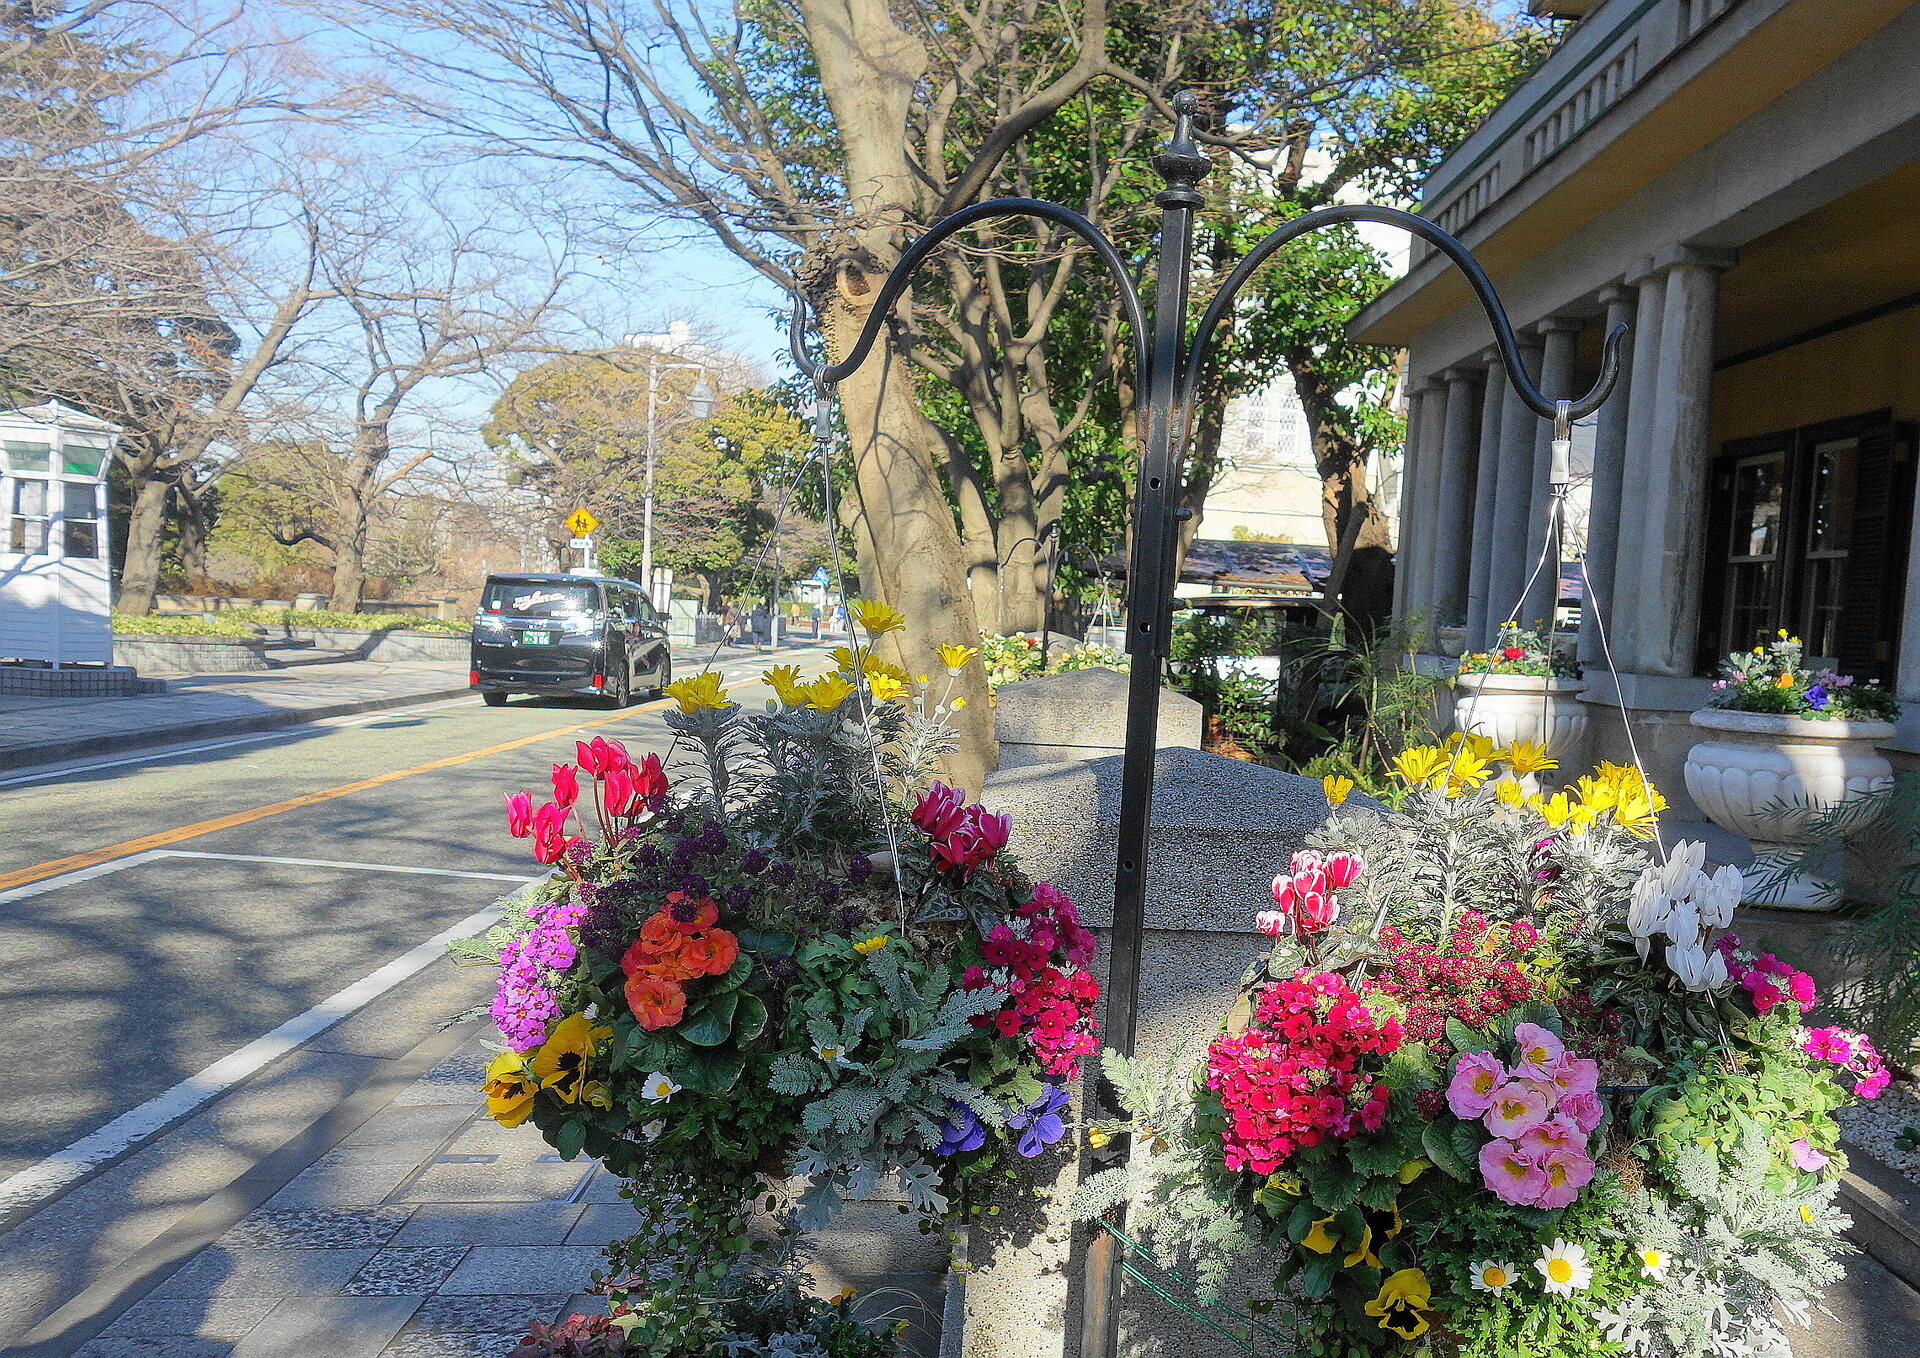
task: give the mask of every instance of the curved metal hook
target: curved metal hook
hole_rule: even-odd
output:
[[[1022,216],[1036,217],[1063,226],[1088,243],[1114,280],[1126,318],[1133,330],[1136,383],[1144,384],[1148,367],[1148,333],[1142,303],[1117,249],[1090,221],[1070,209],[1038,200],[1010,197],[983,201],[943,218],[912,244],[890,272],[850,354],[839,364],[824,365],[808,357],[803,348],[804,300],[796,291],[789,333],[791,351],[798,367],[820,390],[844,379],[864,362],[890,312],[907,287],[913,272],[937,247],[959,231],[988,218]]]
[[[1212,335],[1253,273],[1282,246],[1315,229],[1341,221],[1367,221],[1401,228],[1434,244],[1462,271],[1479,300],[1493,330],[1504,368],[1517,394],[1528,407],[1544,418],[1554,419],[1564,407],[1567,419],[1579,419],[1597,409],[1611,393],[1619,374],[1619,348],[1628,327],[1619,324],[1605,337],[1601,373],[1590,391],[1565,403],[1547,398],[1529,378],[1520,359],[1514,333],[1494,287],[1476,260],[1456,238],[1424,218],[1397,209],[1368,205],[1340,205],[1310,211],[1278,228],[1246,255],[1225,280],[1203,316],[1188,353],[1182,385],[1183,401],[1190,401],[1211,344]]]

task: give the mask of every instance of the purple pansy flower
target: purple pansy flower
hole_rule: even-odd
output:
[[[1831,699],[1825,687],[1817,683],[1806,689],[1805,698],[1808,705],[1815,710],[1823,709],[1830,703]]]
[[[1008,1117],[1008,1129],[1022,1132],[1016,1146],[1021,1157],[1036,1158],[1045,1148],[1061,1139],[1066,1129],[1062,1115],[1069,1097],[1065,1090],[1055,1086],[1049,1088],[1041,1097]]]
[[[985,1143],[987,1131],[979,1117],[971,1108],[956,1100],[948,1099],[951,1117],[938,1125],[942,1135],[941,1143],[935,1148],[935,1154],[949,1156],[978,1149]]]

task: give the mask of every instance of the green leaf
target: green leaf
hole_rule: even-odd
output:
[[[1344,1208],[1352,1202],[1362,1182],[1359,1176],[1329,1168],[1324,1172],[1310,1177],[1308,1182],[1314,1202],[1323,1208],[1330,1211]]]
[[[1451,1140],[1438,1122],[1427,1124],[1422,1134],[1421,1145],[1427,1157],[1437,1168],[1457,1180],[1470,1183],[1476,1178],[1468,1164],[1456,1152]]]
[[[1357,1200],[1361,1205],[1377,1211],[1385,1211],[1395,1202],[1401,1189],[1395,1176],[1370,1178],[1358,1193]]]
[[[1324,1297],[1330,1289],[1339,1268],[1339,1261],[1330,1255],[1317,1257],[1305,1266],[1301,1274],[1301,1290],[1303,1295],[1312,1298]]]
[[[698,1017],[679,1026],[676,1031],[686,1041],[699,1046],[710,1047],[719,1045],[731,1037],[733,1020],[741,997],[738,992],[729,991],[711,996],[702,1004]]]
[[[583,1120],[570,1119],[560,1124],[553,1135],[552,1142],[556,1150],[564,1159],[572,1160],[580,1154],[585,1144],[587,1129],[587,1125]]]
[[[1477,1171],[1480,1148],[1486,1141],[1479,1124],[1457,1121],[1449,1133],[1449,1141],[1458,1158],[1470,1168],[1470,1175]]]
[[[743,993],[734,1017],[733,1034],[737,1041],[746,1042],[758,1037],[765,1027],[768,1017],[767,1005],[758,996]]]
[[[752,975],[754,968],[752,957],[743,950],[738,955],[733,965],[719,979],[714,993],[722,993],[740,989]]]
[[[1445,1024],[1445,1030],[1448,1041],[1461,1053],[1493,1050],[1493,1042],[1455,1017],[1449,1017]]]

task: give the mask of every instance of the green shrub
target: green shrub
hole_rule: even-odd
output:
[[[444,635],[467,635],[471,626],[463,622],[450,622],[403,613],[350,613],[322,610],[303,611],[276,608],[232,609],[220,614],[221,618],[233,618],[261,627],[276,627],[284,624],[295,627],[355,630],[401,630]]]
[[[137,615],[117,612],[111,614],[112,631],[119,635],[177,637],[235,637],[250,638],[257,635],[254,629],[235,619],[233,615],[223,614],[213,618],[197,615]]]

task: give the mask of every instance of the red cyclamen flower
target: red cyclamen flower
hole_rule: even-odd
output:
[[[517,838],[524,838],[530,836],[533,811],[531,795],[528,791],[504,796],[507,812],[509,834]]]
[[[535,860],[549,865],[559,860],[569,841],[564,828],[569,811],[555,803],[547,803],[532,814],[532,828]]]
[[[563,807],[571,807],[577,799],[579,794],[577,771],[574,766],[566,764],[553,764],[552,769],[552,783],[555,802]]]

